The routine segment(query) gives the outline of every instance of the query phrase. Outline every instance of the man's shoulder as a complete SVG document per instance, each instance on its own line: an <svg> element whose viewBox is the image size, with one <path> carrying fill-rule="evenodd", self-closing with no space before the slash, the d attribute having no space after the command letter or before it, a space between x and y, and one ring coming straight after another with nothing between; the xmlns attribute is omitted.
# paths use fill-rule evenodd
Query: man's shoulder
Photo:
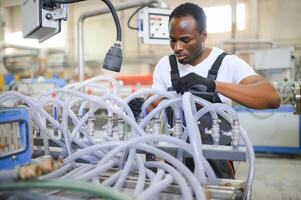
<svg viewBox="0 0 301 200"><path fill-rule="evenodd" d="M157 63L156 68L160 68L164 67L166 70L166 67L169 67L169 56L163 56Z"/></svg>
<svg viewBox="0 0 301 200"><path fill-rule="evenodd" d="M222 65L228 64L232 65L231 64L239 62L239 63L244 62L241 58L236 55L230 54L226 52L222 49L215 47L213 47L212 50L213 57L216 59L217 57L223 53L227 53L227 54L224 58L225 62L222 62ZM245 62L244 64L246 64Z"/></svg>
<svg viewBox="0 0 301 200"><path fill-rule="evenodd" d="M163 56L158 62L159 63L165 62L164 63L168 62L169 64L169 55L165 55L167 56Z"/></svg>

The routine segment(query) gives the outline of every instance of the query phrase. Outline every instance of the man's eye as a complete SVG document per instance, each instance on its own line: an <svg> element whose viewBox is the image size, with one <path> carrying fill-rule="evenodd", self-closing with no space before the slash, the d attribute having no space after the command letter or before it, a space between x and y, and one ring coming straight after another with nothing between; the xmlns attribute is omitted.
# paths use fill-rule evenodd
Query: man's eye
<svg viewBox="0 0 301 200"><path fill-rule="evenodd" d="M190 41L190 39L187 38L180 40L185 43L189 43Z"/></svg>
<svg viewBox="0 0 301 200"><path fill-rule="evenodd" d="M170 38L170 42L174 43L175 41L175 39Z"/></svg>

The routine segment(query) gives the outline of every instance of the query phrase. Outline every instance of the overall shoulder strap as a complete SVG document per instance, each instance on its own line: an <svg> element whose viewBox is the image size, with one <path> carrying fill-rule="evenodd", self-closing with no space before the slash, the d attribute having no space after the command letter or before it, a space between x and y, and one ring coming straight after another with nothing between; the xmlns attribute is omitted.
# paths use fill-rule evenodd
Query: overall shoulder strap
<svg viewBox="0 0 301 200"><path fill-rule="evenodd" d="M169 56L169 60L171 69L170 74L172 86L174 88L176 87L176 83L180 77L177 63L176 56L173 54Z"/></svg>
<svg viewBox="0 0 301 200"><path fill-rule="evenodd" d="M208 74L207 78L212 80L216 80L218 72L218 71L225 56L229 54L226 53L224 52L220 54L215 61L212 66L208 73Z"/></svg>

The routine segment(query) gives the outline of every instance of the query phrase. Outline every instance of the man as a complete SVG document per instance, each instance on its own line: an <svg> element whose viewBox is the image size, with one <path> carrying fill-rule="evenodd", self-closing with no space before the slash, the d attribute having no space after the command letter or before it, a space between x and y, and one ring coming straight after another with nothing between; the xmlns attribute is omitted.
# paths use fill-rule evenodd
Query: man
<svg viewBox="0 0 301 200"><path fill-rule="evenodd" d="M169 21L170 45L176 56L179 63L179 71L182 82L182 90L189 90L192 83L189 83L190 76L194 78L194 75L188 75L190 72L199 75L198 83L203 84L208 87L208 91L217 91L223 103L230 103L231 99L242 105L252 108L259 109L274 108L278 108L280 104L280 98L274 87L266 80L262 77L256 74L250 66L242 60L232 54L225 57L219 69L216 81L209 80L206 78L209 70L216 59L223 51L221 49L205 47L205 41L207 37L206 26L206 17L203 9L196 5L191 3L184 3L174 9L170 16ZM171 79L169 72L171 70L168 58L166 55L158 62L153 75L153 88L161 90L166 90L172 86ZM156 106L158 102L152 105Z"/></svg>
<svg viewBox="0 0 301 200"><path fill-rule="evenodd" d="M182 94L187 91L194 91L201 96L214 103L222 102L227 104L231 104L231 99L245 106L256 109L275 108L279 107L280 103L280 98L274 87L266 80L262 77L256 74L252 68L245 62L236 56L232 55L226 55L221 49L215 48L209 48L205 46L205 41L207 37L206 26L206 17L203 9L195 4L189 3L184 3L174 9L169 18L169 23L170 45L176 58L173 62L172 56L164 56L158 63L154 71L152 88L163 91L174 90ZM234 178L233 167L232 163L221 161L209 161L218 177L225 178ZM199 126L203 143L212 143L212 138L208 138L204 133L204 128L211 125L211 120L209 115L201 122L202 126ZM152 104L147 110L150 111L157 106L160 101L160 99ZM225 130L229 129L229 125L221 125L221 129ZM222 139L226 145L231 142L226 138ZM193 168L191 163L187 165Z"/></svg>

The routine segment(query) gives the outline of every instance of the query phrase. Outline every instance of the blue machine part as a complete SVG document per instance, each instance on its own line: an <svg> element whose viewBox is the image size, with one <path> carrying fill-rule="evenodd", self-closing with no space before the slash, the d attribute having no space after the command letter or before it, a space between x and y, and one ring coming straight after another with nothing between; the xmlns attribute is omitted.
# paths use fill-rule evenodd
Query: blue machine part
<svg viewBox="0 0 301 200"><path fill-rule="evenodd" d="M56 88L60 88L65 86L66 84L67 86L67 80L58 78L54 78L50 79L42 79L42 81L39 79L35 79L31 80L31 83L47 83L55 85Z"/></svg>
<svg viewBox="0 0 301 200"><path fill-rule="evenodd" d="M255 152L273 153L292 154L301 153L301 115L294 115L294 107L291 105L283 105L277 109L269 109L259 110L251 109L241 106L234 106L234 108L238 113L242 127L247 131L252 142L253 143Z"/></svg>
<svg viewBox="0 0 301 200"><path fill-rule="evenodd" d="M14 74L7 73L9 74L6 74L4 78L5 80L5 85L9 85L11 82L15 81L15 77Z"/></svg>
<svg viewBox="0 0 301 200"><path fill-rule="evenodd" d="M57 87L55 88L60 88L65 86L66 84L67 86L67 81L65 79L53 78L51 79L49 79L45 80L45 83L51 83L55 85Z"/></svg>
<svg viewBox="0 0 301 200"><path fill-rule="evenodd" d="M18 165L23 165L31 161L30 137L29 116L29 112L27 108L21 107L16 107L14 108L0 108L0 169L6 169L13 168Z"/></svg>

